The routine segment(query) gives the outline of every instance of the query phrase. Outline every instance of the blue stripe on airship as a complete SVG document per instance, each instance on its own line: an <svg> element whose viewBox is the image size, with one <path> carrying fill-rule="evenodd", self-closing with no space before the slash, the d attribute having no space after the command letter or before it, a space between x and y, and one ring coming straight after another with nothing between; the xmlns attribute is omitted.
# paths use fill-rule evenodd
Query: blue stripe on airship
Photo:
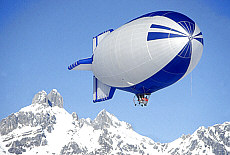
<svg viewBox="0 0 230 155"><path fill-rule="evenodd" d="M167 17L173 20L181 25L188 33L192 35L194 33L195 27L195 22L188 17L180 13L174 12L170 12L163 15L163 16Z"/></svg>
<svg viewBox="0 0 230 155"><path fill-rule="evenodd" d="M132 20L128 22L128 23L138 19L140 18L147 17L160 16L164 16L162 15L169 12L173 12L171 11L156 11L158 12L153 12L143 15Z"/></svg>
<svg viewBox="0 0 230 155"><path fill-rule="evenodd" d="M203 46L203 38L193 38L195 39L201 43L202 43Z"/></svg>
<svg viewBox="0 0 230 155"><path fill-rule="evenodd" d="M195 28L195 22L188 17L180 13L171 11L159 11L155 12L152 12L141 16L134 19L129 22L131 22L140 18L146 17L163 16L168 18L171 19L177 23L179 23L191 36L194 32Z"/></svg>
<svg viewBox="0 0 230 155"><path fill-rule="evenodd" d="M164 26L160 25L152 24L150 28L157 28L162 29L169 30L180 33L185 35L187 35L183 33L174 29Z"/></svg>
<svg viewBox="0 0 230 155"><path fill-rule="evenodd" d="M68 69L71 70L76 67L82 64L92 64L93 60L93 55L91 58L87 58L79 60L72 64L68 66Z"/></svg>
<svg viewBox="0 0 230 155"><path fill-rule="evenodd" d="M183 77L183 76L186 72L188 68L190 63L191 57L187 58L182 57L178 55L173 58L173 60L168 63L168 64L155 74L149 78L140 83L130 87L121 87L117 88L119 89L137 94L150 93L154 92L158 90L166 87L176 82L181 78ZM191 54L191 44L189 43L185 45L185 47L178 53L184 53L189 47L189 51Z"/></svg>
<svg viewBox="0 0 230 155"><path fill-rule="evenodd" d="M185 37L187 36L175 34L166 33L158 32L149 32L148 34L147 41L159 39L171 38L180 37Z"/></svg>
<svg viewBox="0 0 230 155"><path fill-rule="evenodd" d="M189 41L178 54L180 56L186 58L191 57L191 52L192 48L191 41Z"/></svg>
<svg viewBox="0 0 230 155"><path fill-rule="evenodd" d="M194 36L195 37L203 34L202 33L202 32L199 33Z"/></svg>

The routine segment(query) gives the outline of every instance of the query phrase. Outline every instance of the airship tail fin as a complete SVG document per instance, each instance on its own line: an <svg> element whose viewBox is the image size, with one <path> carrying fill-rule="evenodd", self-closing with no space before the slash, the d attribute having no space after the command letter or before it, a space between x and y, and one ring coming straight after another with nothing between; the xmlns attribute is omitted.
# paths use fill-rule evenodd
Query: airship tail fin
<svg viewBox="0 0 230 155"><path fill-rule="evenodd" d="M111 33L113 30L114 29L110 29L106 31L105 31L94 37L93 38L93 53L94 51L97 46L101 41L103 38L104 40L104 37Z"/></svg>
<svg viewBox="0 0 230 155"><path fill-rule="evenodd" d="M99 102L111 99L113 96L116 88L109 86L105 84L100 81L94 76L93 79L93 102L96 103L94 102Z"/></svg>
<svg viewBox="0 0 230 155"><path fill-rule="evenodd" d="M69 66L68 67L69 70L87 70L91 71L92 69L92 65L93 57L89 57L91 58L87 58L79 60Z"/></svg>

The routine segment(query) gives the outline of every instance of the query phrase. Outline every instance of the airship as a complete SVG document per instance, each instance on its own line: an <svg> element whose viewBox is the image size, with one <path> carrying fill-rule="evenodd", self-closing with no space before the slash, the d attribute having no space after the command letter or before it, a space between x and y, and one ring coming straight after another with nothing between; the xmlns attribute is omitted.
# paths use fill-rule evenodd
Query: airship
<svg viewBox="0 0 230 155"><path fill-rule="evenodd" d="M149 100L151 94L159 90L167 87L177 82L189 74L195 67L198 63L202 55L203 49L203 35L196 23L188 17L180 13L172 11L159 11L146 14L136 18L128 22L122 26L114 30L110 29L101 33L93 38L93 51L91 57L79 60L68 66L68 70L87 70L93 72L93 102L99 102L108 100L112 98L116 89L129 92L134 94L134 101L135 105L146 106Z"/></svg>

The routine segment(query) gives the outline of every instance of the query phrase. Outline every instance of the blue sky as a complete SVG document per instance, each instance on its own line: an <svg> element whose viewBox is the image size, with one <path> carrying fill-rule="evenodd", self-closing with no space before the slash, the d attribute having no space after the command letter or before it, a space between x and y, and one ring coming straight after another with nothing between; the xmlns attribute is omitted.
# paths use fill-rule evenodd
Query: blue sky
<svg viewBox="0 0 230 155"><path fill-rule="evenodd" d="M2 119L26 106L31 104L33 96L39 91L44 90L48 93L54 88L60 92L64 99L64 107L69 113L76 112L80 118L85 118L89 117L93 120L99 112L104 109L118 117L118 119L125 121L133 125L134 130L141 134L149 137L158 142L170 142L184 134L192 134L199 126L203 126L207 127L230 120L230 85L229 81L230 69L229 53L230 18L229 1L216 1L212 0L196 1L173 1L157 0L135 1L131 0L119 1L103 1L97 0L86 1L82 0L44 1L5 1L0 1L0 102L1 106L0 111L0 119ZM68 71L67 67L75 61L79 59L91 56L92 52L92 38L98 34L108 29L116 29L131 20L141 15L160 10L170 10L179 12L185 14L196 22L202 31L204 38L204 48L203 55L200 62L192 73L192 93L191 90L191 74L175 84L152 94L148 106L144 108L133 106L133 94L117 90L112 100L95 104L92 101L92 73L88 71Z"/></svg>

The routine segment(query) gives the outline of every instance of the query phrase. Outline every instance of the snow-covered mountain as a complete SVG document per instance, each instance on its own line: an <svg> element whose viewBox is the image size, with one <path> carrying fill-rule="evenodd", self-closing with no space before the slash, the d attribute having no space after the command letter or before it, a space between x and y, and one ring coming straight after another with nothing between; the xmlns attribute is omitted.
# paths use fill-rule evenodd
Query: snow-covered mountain
<svg viewBox="0 0 230 155"><path fill-rule="evenodd" d="M51 155L74 154L85 154L89 155L100 154L115 154L119 155L128 154L187 154L215 154L224 155L230 154L230 122L226 122L223 124L217 125L207 128L201 127L195 131L192 135L185 135L170 143L157 143L147 137L140 135L133 130L131 125L125 122L118 120L115 116L104 110L101 111L94 120L88 119L79 119L76 113L69 114L63 107L63 98L54 88L48 95L44 90L36 94L33 99L32 104L22 109L18 112L12 114L0 122L0 155L5 154L22 154L29 155L38 154L43 155L47 154Z"/></svg>

